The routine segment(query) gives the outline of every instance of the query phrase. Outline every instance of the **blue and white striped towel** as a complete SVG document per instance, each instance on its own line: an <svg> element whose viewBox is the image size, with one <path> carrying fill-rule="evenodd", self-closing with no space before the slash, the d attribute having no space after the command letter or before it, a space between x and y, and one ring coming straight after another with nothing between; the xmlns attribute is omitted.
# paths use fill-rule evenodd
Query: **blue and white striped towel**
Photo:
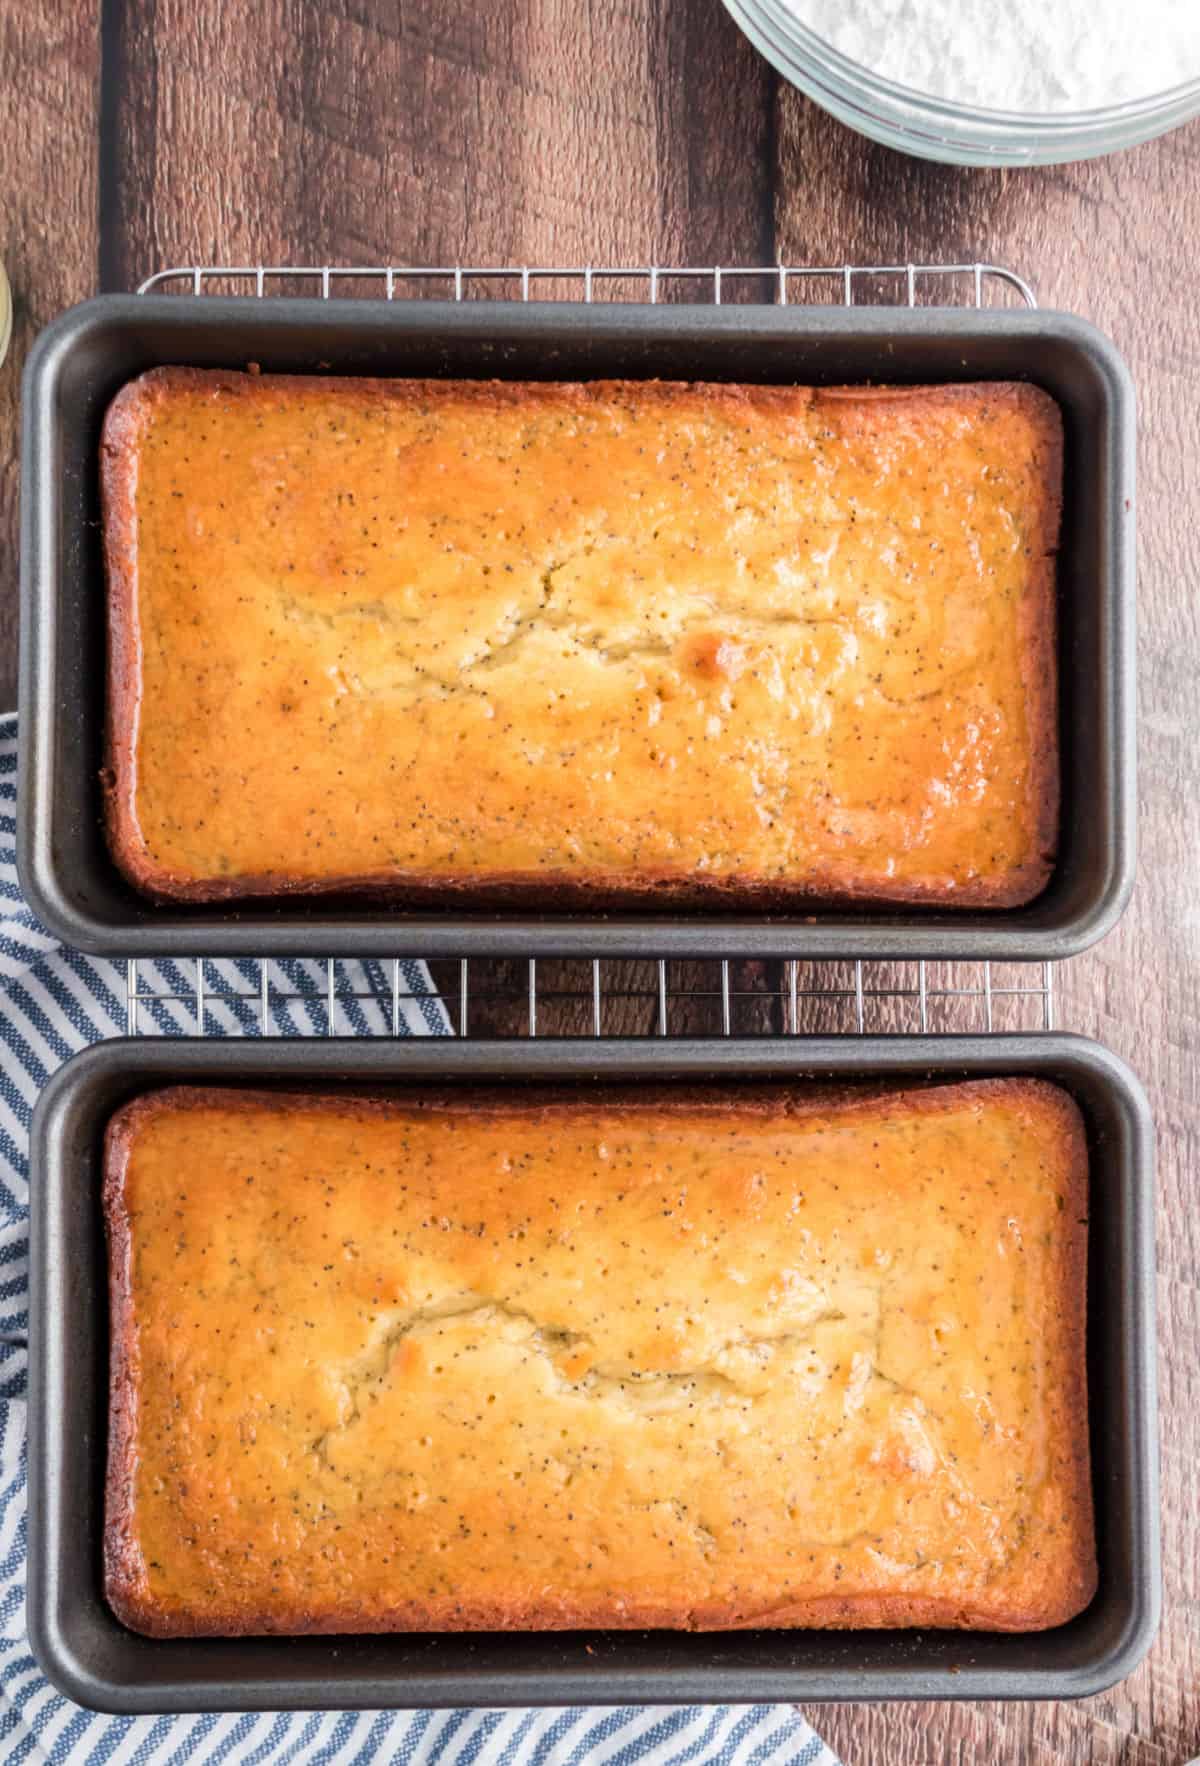
<svg viewBox="0 0 1200 1766"><path fill-rule="evenodd" d="M26 1477L26 1358L28 1255L27 1131L34 1099L52 1071L83 1044L123 1033L127 1022L123 966L63 949L45 932L22 900L15 872L16 719L0 717L0 1759L9 1765L84 1761L107 1766L184 1766L185 1762L254 1766L364 1766L376 1762L403 1762L405 1766L566 1766L567 1762L601 1766L785 1766L837 1766L837 1761L800 1715L790 1706L576 1707L543 1710L280 1714L115 1718L85 1712L50 1688L31 1655L25 1629ZM273 1030L287 1035L326 1030L327 976L321 963L284 962L267 965ZM332 1029L346 1035L388 1030L392 1023L392 990L378 965L363 965L361 973L341 976ZM259 984L258 964L209 964L205 1025L210 1035L258 1029L257 991L241 1000L222 997ZM412 998L400 1000L400 1034L450 1034L449 1022L422 963L402 966ZM187 1034L196 1028L188 997L142 1005L141 1026L150 1033ZM147 995L190 994L194 978L184 965L146 962L140 987Z"/></svg>

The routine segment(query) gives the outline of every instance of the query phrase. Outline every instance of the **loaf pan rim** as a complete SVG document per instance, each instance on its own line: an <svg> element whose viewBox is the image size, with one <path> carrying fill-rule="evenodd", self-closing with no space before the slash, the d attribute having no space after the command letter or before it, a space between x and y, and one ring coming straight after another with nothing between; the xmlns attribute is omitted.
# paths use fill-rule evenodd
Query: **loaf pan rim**
<svg viewBox="0 0 1200 1766"><path fill-rule="evenodd" d="M36 1107L31 1133L31 1309L29 1634L34 1654L54 1685L90 1708L124 1712L526 1704L856 1699L1081 1697L1103 1690L1131 1672L1152 1642L1160 1612L1154 1338L1153 1136L1147 1100L1138 1080L1121 1058L1086 1038L1051 1032L1032 1035L802 1038L775 1041L521 1041L489 1043L322 1039L275 1040L113 1039L77 1054L49 1081ZM702 1665L679 1669L588 1667L526 1673L477 1668L422 1676L407 1669L358 1681L259 1677L232 1692L227 1682L185 1679L157 1684L106 1679L75 1653L61 1621L60 1600L72 1598L63 1551L66 1519L57 1468L72 1426L60 1400L69 1321L51 1314L46 1290L72 1185L85 1180L79 1165L65 1169L62 1141L75 1100L114 1080L125 1096L157 1084L206 1079L216 1083L414 1081L645 1077L946 1077L999 1071L1097 1083L1117 1102L1128 1125L1127 1167L1120 1177L1121 1224L1111 1228L1130 1287L1123 1297L1131 1329L1127 1390L1118 1396L1128 1437L1130 1596L1118 1631L1102 1652L1070 1669L1029 1671L909 1666L867 1670ZM95 1463L92 1502L100 1501L101 1464ZM323 1639L333 1653L355 1640ZM268 1641L282 1657L291 1640L273 1639Z"/></svg>
<svg viewBox="0 0 1200 1766"><path fill-rule="evenodd" d="M1110 339L1084 318L1050 309L668 306L627 303L382 301L105 294L51 320L33 345L25 369L23 397L20 698L23 714L18 800L18 868L26 898L49 930L78 949L110 955L391 955L399 941L412 956L772 956L1055 960L1076 954L1111 931L1129 899L1136 867L1133 495L1133 388L1127 367ZM265 339L285 324L303 324L333 335L341 325L384 326L389 334L420 335L441 324L458 336L567 334L590 338L631 332L663 342L694 335L726 341L812 339L822 347L852 337L1051 339L1085 358L1102 383L1111 436L1100 476L1108 483L1104 550L1109 578L1103 677L1095 698L1108 729L1094 786L1105 798L1107 837L1078 903L1059 925L1032 924L1027 910L796 912L789 917L698 913L543 916L527 908L492 914L405 915L386 905L325 910L320 898L152 908L119 883L129 907L105 915L80 903L79 864L69 864L54 834L63 811L56 800L55 744L61 740L57 719L77 714L61 681L56 653L72 611L58 562L65 494L54 467L56 386L73 351L123 328L182 339L199 323L226 329L244 325ZM99 785L86 771L72 782L78 819L99 813ZM118 880L111 862L102 867L107 889Z"/></svg>

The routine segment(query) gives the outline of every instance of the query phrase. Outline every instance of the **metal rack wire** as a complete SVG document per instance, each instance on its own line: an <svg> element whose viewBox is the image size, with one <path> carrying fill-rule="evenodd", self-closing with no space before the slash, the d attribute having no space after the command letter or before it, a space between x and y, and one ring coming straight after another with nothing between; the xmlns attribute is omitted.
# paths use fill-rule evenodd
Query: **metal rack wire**
<svg viewBox="0 0 1200 1766"><path fill-rule="evenodd" d="M127 966L127 1027L130 1034L408 1035L418 1028L447 1030L460 1036L764 1035L1052 1029L1054 1025L1053 965L933 962L581 961L449 959L422 965L397 956L382 962L330 958L323 960L131 960ZM1034 292L1021 277L1003 266L975 262L937 265L506 267L195 265L163 269L140 284L139 294L379 296L383 298L677 300L718 304L737 299L834 304L1037 306Z"/></svg>

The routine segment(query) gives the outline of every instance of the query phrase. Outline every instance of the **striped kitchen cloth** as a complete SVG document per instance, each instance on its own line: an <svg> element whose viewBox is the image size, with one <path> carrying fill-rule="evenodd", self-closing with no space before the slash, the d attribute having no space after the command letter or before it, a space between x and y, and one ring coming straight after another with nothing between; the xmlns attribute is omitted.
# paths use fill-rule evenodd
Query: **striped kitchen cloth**
<svg viewBox="0 0 1200 1766"><path fill-rule="evenodd" d="M125 967L63 948L42 928L22 899L15 870L16 718L0 716L0 1762L94 1762L96 1766L163 1766L224 1762L231 1766L365 1766L376 1761L409 1766L566 1766L567 1762L603 1766L839 1766L831 1752L792 1706L568 1707L539 1710L335 1712L116 1718L89 1713L52 1690L28 1649L24 1609L26 1534L26 1360L28 1253L27 1133L32 1106L43 1083L63 1060L89 1042L125 1033L127 1012ZM301 961L267 963L224 961L206 965L204 1015L208 1034L258 1033L265 979L271 1031L280 1034L451 1034L449 1021L422 962L403 962L398 1023L390 973L374 963L340 965L331 1023L326 965ZM194 964L146 961L139 965L139 1028L148 1034L185 1035L195 1031Z"/></svg>

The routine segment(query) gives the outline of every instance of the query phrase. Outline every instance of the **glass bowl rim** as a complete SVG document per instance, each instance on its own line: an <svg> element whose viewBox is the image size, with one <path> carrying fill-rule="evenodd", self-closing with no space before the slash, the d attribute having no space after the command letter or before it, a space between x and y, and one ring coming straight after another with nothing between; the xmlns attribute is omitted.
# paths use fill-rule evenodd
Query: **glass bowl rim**
<svg viewBox="0 0 1200 1766"><path fill-rule="evenodd" d="M962 103L895 82L848 56L806 24L781 0L740 0L748 13L765 12L774 19L790 47L809 63L812 74L840 82L858 102L867 93L902 111L921 113L926 122L974 126L1005 136L1072 137L1119 130L1122 123L1138 125L1191 103L1200 110L1200 74L1163 91L1112 105L1058 112L1014 111Z"/></svg>

